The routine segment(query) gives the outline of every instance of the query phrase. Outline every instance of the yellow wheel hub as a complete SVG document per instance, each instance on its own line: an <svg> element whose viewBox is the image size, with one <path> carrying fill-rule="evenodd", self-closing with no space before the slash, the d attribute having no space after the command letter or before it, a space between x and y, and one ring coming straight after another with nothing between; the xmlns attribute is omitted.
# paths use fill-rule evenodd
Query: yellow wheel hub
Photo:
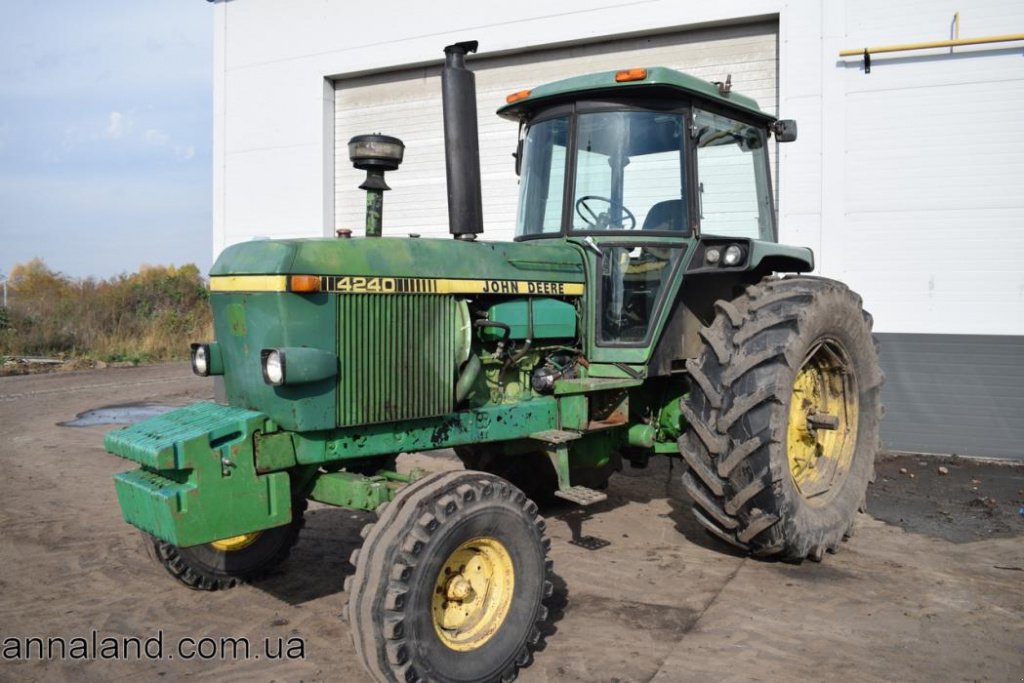
<svg viewBox="0 0 1024 683"><path fill-rule="evenodd" d="M223 552L234 552L245 548L251 545L258 539L262 532L258 531L250 533L226 538L211 542L209 545L216 550Z"/></svg>
<svg viewBox="0 0 1024 683"><path fill-rule="evenodd" d="M432 601L432 618L437 635L446 646L457 651L472 651L484 645L499 629L507 616L513 595L515 579L512 558L503 543L491 537L479 537L463 543L444 562L436 580Z"/></svg>
<svg viewBox="0 0 1024 683"><path fill-rule="evenodd" d="M788 419L787 442L787 456L792 479L803 497L813 504L824 504L840 486L850 468L856 444L858 397L855 379L845 351L837 341L823 340L813 347L795 377Z"/></svg>

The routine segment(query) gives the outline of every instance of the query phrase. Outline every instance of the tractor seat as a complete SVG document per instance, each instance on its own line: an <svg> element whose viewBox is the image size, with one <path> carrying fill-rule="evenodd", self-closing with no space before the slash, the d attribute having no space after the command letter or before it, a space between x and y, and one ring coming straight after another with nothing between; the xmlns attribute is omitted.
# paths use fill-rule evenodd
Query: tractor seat
<svg viewBox="0 0 1024 683"><path fill-rule="evenodd" d="M674 199L659 202L653 205L646 215L642 228L644 230L653 230L686 232L686 226L685 205L681 199Z"/></svg>

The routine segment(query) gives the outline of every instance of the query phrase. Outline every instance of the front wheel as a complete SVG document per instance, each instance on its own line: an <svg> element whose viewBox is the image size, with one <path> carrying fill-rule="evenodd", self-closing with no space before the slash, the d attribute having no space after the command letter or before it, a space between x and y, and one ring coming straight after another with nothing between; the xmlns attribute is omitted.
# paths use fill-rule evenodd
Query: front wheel
<svg viewBox="0 0 1024 683"><path fill-rule="evenodd" d="M189 547L179 547L145 533L147 548L152 556L176 579L191 589L209 591L228 589L264 576L286 560L296 542L304 522L304 514L307 504L306 499L295 499L293 503L292 520L286 525Z"/></svg>
<svg viewBox="0 0 1024 683"><path fill-rule="evenodd" d="M700 332L705 345L698 357L687 362L691 388L681 407L690 427L678 442L689 469L683 478L699 522L715 535L754 554L788 560L821 559L825 551L835 551L851 529L857 511L862 509L879 442L881 372L869 315L862 310L860 298L838 281L808 277L768 278L730 302L718 301L715 321Z"/></svg>
<svg viewBox="0 0 1024 683"><path fill-rule="evenodd" d="M558 501L554 494L558 489L558 480L557 473L548 456L543 451L538 451L507 456L492 444L459 446L454 449L466 469L486 472L501 478L516 486L529 498L544 508Z"/></svg>
<svg viewBox="0 0 1024 683"><path fill-rule="evenodd" d="M352 555L356 573L345 582L349 598L347 612L356 649L369 673L378 681L511 681L531 659L531 649L538 643L547 612L542 602L552 591L543 521L537 514L537 507L520 490L498 477L481 472L459 471L430 475L402 489L381 511L379 521L364 530L364 546Z"/></svg>

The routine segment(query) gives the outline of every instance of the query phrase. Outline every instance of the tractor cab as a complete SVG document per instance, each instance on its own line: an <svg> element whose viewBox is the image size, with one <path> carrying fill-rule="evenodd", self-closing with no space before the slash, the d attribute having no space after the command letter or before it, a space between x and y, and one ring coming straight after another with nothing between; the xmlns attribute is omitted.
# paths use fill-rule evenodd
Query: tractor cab
<svg viewBox="0 0 1024 683"><path fill-rule="evenodd" d="M611 361L646 362L649 354L625 349L648 349L664 321L668 302L675 300L684 272L688 268L747 269L754 242L775 242L776 228L769 167L769 136L778 123L751 99L665 67L604 73L569 79L511 95L499 115L521 122L521 136L516 158L521 187L515 238L519 241L558 238L579 244L587 255L595 296L591 297L594 324L591 353Z"/></svg>

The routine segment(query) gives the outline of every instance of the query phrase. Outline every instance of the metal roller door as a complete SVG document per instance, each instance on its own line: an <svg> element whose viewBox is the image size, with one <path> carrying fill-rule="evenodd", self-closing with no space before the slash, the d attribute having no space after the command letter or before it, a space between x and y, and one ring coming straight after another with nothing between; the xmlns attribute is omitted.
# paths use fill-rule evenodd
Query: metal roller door
<svg viewBox="0 0 1024 683"><path fill-rule="evenodd" d="M516 125L493 114L508 93L576 75L637 66L668 66L708 80L722 80L731 73L734 90L755 98L764 109L774 114L777 109L777 23L763 22L532 51L504 57L470 58L469 65L477 74L478 106L485 229L483 240L512 239L518 192L512 157L517 137ZM353 135L378 132L401 138L407 147L401 168L387 176L393 191L385 195L384 236L415 233L425 237L448 237L444 154L440 89L440 48L438 65L339 80L335 84L335 226L363 233L365 197L358 187L365 174L352 168L347 155L347 142Z"/></svg>

